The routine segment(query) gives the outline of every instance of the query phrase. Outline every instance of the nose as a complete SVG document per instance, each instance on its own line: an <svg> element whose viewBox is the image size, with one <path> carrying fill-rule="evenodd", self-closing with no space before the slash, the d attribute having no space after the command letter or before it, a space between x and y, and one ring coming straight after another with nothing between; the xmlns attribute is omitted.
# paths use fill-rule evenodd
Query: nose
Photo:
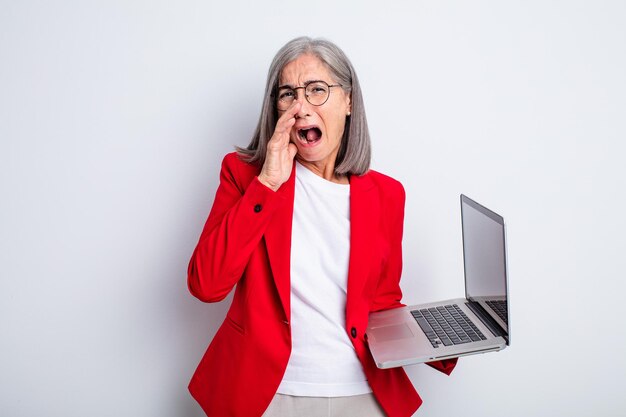
<svg viewBox="0 0 626 417"><path fill-rule="evenodd" d="M294 90L295 96L295 100L301 104L301 107L299 111L296 115L297 118L303 118L309 115L308 106L309 108L310 104L305 96L305 87L295 87ZM301 89L303 91L297 91Z"/></svg>
<svg viewBox="0 0 626 417"><path fill-rule="evenodd" d="M303 104L307 101L305 96L306 92L305 91L305 87L294 87L293 90L295 94L295 100L301 102L299 103ZM301 92L297 90L302 90Z"/></svg>

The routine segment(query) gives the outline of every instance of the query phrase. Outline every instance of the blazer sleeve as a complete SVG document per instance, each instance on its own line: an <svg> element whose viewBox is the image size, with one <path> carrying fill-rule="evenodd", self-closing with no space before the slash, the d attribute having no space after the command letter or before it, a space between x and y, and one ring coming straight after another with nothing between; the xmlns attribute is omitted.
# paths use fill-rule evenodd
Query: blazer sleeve
<svg viewBox="0 0 626 417"><path fill-rule="evenodd" d="M402 243L405 201L405 192L403 186L398 182L394 182L393 192L387 197L381 193L381 200L390 204L390 208L384 210L383 213L389 213L386 230L388 234L389 250L389 255L382 269L382 273L379 279L371 311L377 311L405 306L401 303L402 293L400 286L400 281L402 270Z"/></svg>
<svg viewBox="0 0 626 417"><path fill-rule="evenodd" d="M388 212L393 213L390 219L390 253L389 258L384 267L382 276L379 282L374 301L372 311L377 311L405 306L401 301L402 293L400 286L400 281L402 270L402 242L405 204L406 198L405 190L401 184L397 183L399 187L393 198L387 200L392 202L393 206ZM452 359L430 362L426 364L439 371L449 375L457 364L457 358Z"/></svg>
<svg viewBox="0 0 626 417"><path fill-rule="evenodd" d="M255 175L250 170L250 166L239 160L235 153L231 153L223 159L220 175L220 183L216 193L214 203L188 266L188 288L195 297L206 302L213 302L223 300L241 277L253 251L258 246L275 210L284 200L282 196L260 183ZM246 169L245 173L238 172Z"/></svg>

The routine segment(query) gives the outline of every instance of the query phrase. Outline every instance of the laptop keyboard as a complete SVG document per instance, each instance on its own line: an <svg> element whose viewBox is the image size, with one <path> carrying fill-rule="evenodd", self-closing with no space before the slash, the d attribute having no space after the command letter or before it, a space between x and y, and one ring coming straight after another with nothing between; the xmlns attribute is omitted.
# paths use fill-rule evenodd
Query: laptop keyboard
<svg viewBox="0 0 626 417"><path fill-rule="evenodd" d="M508 324L507 308L507 304L506 301L502 300L499 300L495 301L486 301L486 304L490 307L491 307L494 312L507 324Z"/></svg>
<svg viewBox="0 0 626 417"><path fill-rule="evenodd" d="M410 311L418 324L427 336L433 347L437 348L442 345L449 346L467 343L474 341L486 340L486 338L481 332L468 318L463 311L459 308L457 304L449 305Z"/></svg>

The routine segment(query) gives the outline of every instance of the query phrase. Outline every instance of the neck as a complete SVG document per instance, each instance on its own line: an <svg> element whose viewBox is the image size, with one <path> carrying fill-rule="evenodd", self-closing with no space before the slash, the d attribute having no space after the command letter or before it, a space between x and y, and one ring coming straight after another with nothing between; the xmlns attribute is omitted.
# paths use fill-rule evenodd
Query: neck
<svg viewBox="0 0 626 417"><path fill-rule="evenodd" d="M316 162L306 161L296 157L299 163L307 169L328 181L340 184L348 184L349 182L348 177L344 175L336 175L334 171L334 160L332 163L324 162Z"/></svg>

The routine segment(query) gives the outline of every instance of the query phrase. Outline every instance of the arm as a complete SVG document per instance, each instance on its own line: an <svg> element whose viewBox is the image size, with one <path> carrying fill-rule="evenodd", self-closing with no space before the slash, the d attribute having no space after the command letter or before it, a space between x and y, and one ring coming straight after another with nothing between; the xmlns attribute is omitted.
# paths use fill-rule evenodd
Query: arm
<svg viewBox="0 0 626 417"><path fill-rule="evenodd" d="M391 200L396 208L392 213L390 233L391 239L390 257L384 268L382 276L378 286L373 306L373 311L395 308L405 306L401 303L402 293L400 286L400 280L402 269L402 243L404 212L405 202L406 197L404 189L400 184L400 191L397 198ZM452 372L457 362L457 358L426 363L428 365L448 375Z"/></svg>
<svg viewBox="0 0 626 417"><path fill-rule="evenodd" d="M222 300L232 289L242 275L253 251L258 246L276 208L283 202L284 198L275 193L290 176L297 147L290 142L289 133L295 122L295 116L300 109L300 103L296 102L283 113L277 122L273 136L268 142L265 161L259 175L249 182L253 172L243 175L237 171L238 167L246 170L250 168L236 158L235 154L227 155L223 162L220 177L220 182L212 209L188 267L188 286L191 293L202 301L211 302Z"/></svg>
<svg viewBox="0 0 626 417"><path fill-rule="evenodd" d="M229 154L224 158L220 175L220 184L217 190L214 203L197 245L191 258L188 269L188 286L191 293L202 301L213 302L222 300L231 290L240 278L253 251L259 244L274 211L284 200L281 196L259 182L255 176L249 184L241 183L247 180L238 173L237 168L242 165L235 154Z"/></svg>
<svg viewBox="0 0 626 417"><path fill-rule="evenodd" d="M390 247L389 256L383 268L374 299L371 311L377 311L405 306L401 303L402 293L400 286L400 281L402 270L402 244L405 198L406 198L404 189L400 183L396 183L398 187L396 192L393 197L389 199L391 206L388 211L384 210L388 215L389 222L388 226Z"/></svg>

